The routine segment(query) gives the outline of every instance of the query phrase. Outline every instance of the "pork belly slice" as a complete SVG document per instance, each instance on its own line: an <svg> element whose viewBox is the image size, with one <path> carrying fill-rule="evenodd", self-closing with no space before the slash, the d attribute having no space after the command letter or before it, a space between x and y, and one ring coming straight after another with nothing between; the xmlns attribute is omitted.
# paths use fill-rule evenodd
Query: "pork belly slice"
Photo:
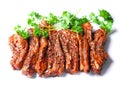
<svg viewBox="0 0 120 90"><path fill-rule="evenodd" d="M69 30L61 30L59 31L60 43L61 41L63 51L64 51L66 63L65 61L65 70L67 73L74 74L78 72L78 64L79 60L78 55L79 55L78 50L78 46L79 42L78 41L77 34Z"/></svg>
<svg viewBox="0 0 120 90"><path fill-rule="evenodd" d="M26 56L24 64L22 68L22 74L26 75L28 77L32 77L34 75L35 71L35 65L38 59L39 45L39 38L37 38L37 37L33 35L33 29L30 29L29 31L30 35L29 42L29 48L27 56Z"/></svg>
<svg viewBox="0 0 120 90"><path fill-rule="evenodd" d="M40 41L39 55L38 61L36 62L35 69L38 74L41 75L44 73L47 68L47 62L46 58L47 60L46 56L47 57L46 53L48 45L48 39L43 37L41 37L39 41Z"/></svg>
<svg viewBox="0 0 120 90"><path fill-rule="evenodd" d="M16 34L14 34L10 37L9 38L9 45L11 50L13 54L12 58L10 62L10 63L14 70L20 70L22 68L24 60L26 56L28 48L28 43L27 39L23 39L20 35Z"/></svg>
<svg viewBox="0 0 120 90"><path fill-rule="evenodd" d="M64 70L64 65L65 59L64 58L64 54L61 47L59 39L59 36L57 31L50 31L49 34L48 48L47 53L47 61L48 65L47 70L43 73L45 74L41 75L41 76L45 77L44 76L48 77L49 76L58 76L62 75L62 74Z"/></svg>
<svg viewBox="0 0 120 90"><path fill-rule="evenodd" d="M79 71L83 71L87 73L87 71L88 73L90 69L89 60L89 46L86 36L80 35L79 36L79 52L80 62L79 66L80 65L79 69L81 70Z"/></svg>
<svg viewBox="0 0 120 90"><path fill-rule="evenodd" d="M106 38L106 34L105 30L101 29L97 29L99 30L95 31L94 35L94 39L91 43L91 51L90 55L91 59L91 64L92 72L98 74L102 73L101 72L102 66L104 62L105 62L108 57L108 55L106 51L104 49L104 45Z"/></svg>

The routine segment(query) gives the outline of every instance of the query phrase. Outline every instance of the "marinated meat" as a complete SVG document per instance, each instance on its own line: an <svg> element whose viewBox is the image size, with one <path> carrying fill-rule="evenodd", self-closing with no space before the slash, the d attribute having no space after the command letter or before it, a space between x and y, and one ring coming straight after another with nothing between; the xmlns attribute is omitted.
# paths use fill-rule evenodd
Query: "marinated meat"
<svg viewBox="0 0 120 90"><path fill-rule="evenodd" d="M46 54L48 43L48 39L43 37L41 37L40 40L40 44L39 53L39 57L35 67L36 72L40 75L42 75L45 71L47 68L47 64L46 57L47 55Z"/></svg>
<svg viewBox="0 0 120 90"><path fill-rule="evenodd" d="M106 38L106 34L105 30L101 29L98 30L93 33L94 36L92 38L92 27L90 23L89 22L84 24L82 26L84 30L84 34L83 35L75 33L70 30L61 30L57 31L55 30L49 31L49 36L48 38L40 37L40 39L33 35L33 29L31 29L29 30L30 38L28 39L23 39L20 35L16 34L12 35L9 39L9 43L11 50L13 53L12 59L11 62L10 62L13 68L13 69L18 70L22 69L22 73L27 76L30 77L32 77L36 71L41 77L58 76L62 75L63 71L65 70L67 73L74 74L78 72L78 70L86 72L86 73L89 72L90 68L90 66L94 74L95 73L100 74L102 67L103 63L104 63L108 56L108 55L104 49L104 43ZM40 26L44 29L45 29L46 26Z"/></svg>
<svg viewBox="0 0 120 90"><path fill-rule="evenodd" d="M85 35L87 39L89 44L90 44L90 43L92 40L92 25L88 22L82 25L82 26L84 30L84 35Z"/></svg>
<svg viewBox="0 0 120 90"><path fill-rule="evenodd" d="M16 34L13 34L9 39L9 45L11 49L13 54L12 59L10 62L10 63L12 66L14 70L20 70L22 68L25 57L27 53L28 47L28 43L27 39L23 39L20 35Z"/></svg>
<svg viewBox="0 0 120 90"><path fill-rule="evenodd" d="M83 71L87 73L87 71L88 73L90 68L89 61L89 47L88 42L86 36L84 36L80 35L79 38L79 49L80 63L80 71Z"/></svg>
<svg viewBox="0 0 120 90"><path fill-rule="evenodd" d="M40 28L44 29L50 24L46 23L48 22L43 19L40 24L40 26L39 24Z"/></svg>
<svg viewBox="0 0 120 90"><path fill-rule="evenodd" d="M49 40L47 54L47 61L48 65L47 69L43 75L40 76L58 76L62 75L64 68L64 64L65 60L64 57L64 53L63 53L59 39L59 35L57 31L50 31L49 34Z"/></svg>
<svg viewBox="0 0 120 90"><path fill-rule="evenodd" d="M79 57L78 50L78 43L79 45L77 34L69 30L61 30L60 32L59 30L60 41L62 45L63 50L65 55L65 61L66 59L65 66L65 71L71 74L77 73L78 71L78 64L79 60L78 55Z"/></svg>
<svg viewBox="0 0 120 90"><path fill-rule="evenodd" d="M31 34L29 40L29 48L27 56L26 56L24 64L22 68L22 73L27 76L30 77L32 77L34 75L35 71L35 65L38 59L39 47L39 39L35 36L33 34L33 29L30 29L29 32Z"/></svg>
<svg viewBox="0 0 120 90"><path fill-rule="evenodd" d="M90 53L90 45L91 47L90 43L92 42L92 25L88 22L82 25L82 26L84 30L84 35L80 35L79 38L79 49L80 63L80 71L83 71L87 73L88 71L89 73L90 67L90 55L89 57Z"/></svg>
<svg viewBox="0 0 120 90"><path fill-rule="evenodd" d="M91 43L91 54L90 52L91 60L91 66L93 73L100 74L102 67L103 63L104 63L108 56L108 55L104 49L104 43L106 39L106 34L105 30L101 29L100 29L96 31L95 31L94 35L94 39Z"/></svg>

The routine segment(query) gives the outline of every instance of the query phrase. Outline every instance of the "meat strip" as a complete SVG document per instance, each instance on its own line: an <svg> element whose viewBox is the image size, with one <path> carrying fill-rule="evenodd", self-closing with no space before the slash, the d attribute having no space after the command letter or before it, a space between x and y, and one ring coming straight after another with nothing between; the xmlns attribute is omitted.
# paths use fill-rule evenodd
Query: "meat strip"
<svg viewBox="0 0 120 90"><path fill-rule="evenodd" d="M43 75L41 76L48 76L46 77L51 76L58 76L62 75L64 68L64 64L65 60L64 57L64 53L63 53L59 39L59 36L57 31L50 31L49 34L49 41L47 53L47 61L48 65L47 69Z"/></svg>
<svg viewBox="0 0 120 90"><path fill-rule="evenodd" d="M90 45L91 47L90 43L92 42L92 25L88 22L82 25L82 26L84 30L84 35L80 35L79 38L79 49L80 63L80 71L83 71L87 73L88 71L89 73L90 67Z"/></svg>
<svg viewBox="0 0 120 90"><path fill-rule="evenodd" d="M47 57L46 53L48 45L48 39L43 37L41 37L40 40L40 44L39 53L39 57L35 67L36 72L40 75L42 75L45 71L47 68L47 66L46 55Z"/></svg>
<svg viewBox="0 0 120 90"><path fill-rule="evenodd" d="M90 65L89 67L89 46L86 36L84 36L80 35L79 38L79 49L80 63L80 71L83 71L87 73L88 72L89 72L90 67L89 69Z"/></svg>
<svg viewBox="0 0 120 90"><path fill-rule="evenodd" d="M10 62L10 63L12 66L14 70L20 70L22 68L25 57L27 53L28 47L28 43L27 39L23 39L20 35L16 34L13 34L9 39L9 45L11 50L13 54L12 59Z"/></svg>
<svg viewBox="0 0 120 90"><path fill-rule="evenodd" d="M92 25L88 22L82 25L82 26L84 30L84 35L80 35L79 42L79 46L80 60L80 71L83 71L87 73L88 71L89 73L90 67L90 59L89 54L90 56L90 49L89 51L90 47L90 43L92 42Z"/></svg>
<svg viewBox="0 0 120 90"><path fill-rule="evenodd" d="M106 31L102 29L97 29L99 30L95 31L94 35L94 39L91 43L91 54L90 52L91 60L91 66L93 73L100 74L102 67L103 64L108 57L108 55L106 51L104 49L104 43L106 39Z"/></svg>
<svg viewBox="0 0 120 90"><path fill-rule="evenodd" d="M82 26L84 30L84 34L86 37L88 41L89 44L89 46L92 41L92 28L93 28L91 24L88 22L82 25Z"/></svg>
<svg viewBox="0 0 120 90"><path fill-rule="evenodd" d="M62 45L62 46L65 56L65 61L66 59L65 66L65 71L71 74L77 73L78 71L78 63L79 61L78 54L79 56L78 51L78 43L79 45L78 41L77 34L69 30L63 30L59 31L60 38L60 41Z"/></svg>
<svg viewBox="0 0 120 90"><path fill-rule="evenodd" d="M46 20L43 19L39 25L41 29L44 29L49 25Z"/></svg>
<svg viewBox="0 0 120 90"><path fill-rule="evenodd" d="M37 38L37 37L33 35L33 29L30 29L29 32L31 34L29 40L29 50L27 56L26 56L24 64L22 69L22 73L28 77L32 77L34 75L35 71L35 65L38 59L39 47L39 38Z"/></svg>

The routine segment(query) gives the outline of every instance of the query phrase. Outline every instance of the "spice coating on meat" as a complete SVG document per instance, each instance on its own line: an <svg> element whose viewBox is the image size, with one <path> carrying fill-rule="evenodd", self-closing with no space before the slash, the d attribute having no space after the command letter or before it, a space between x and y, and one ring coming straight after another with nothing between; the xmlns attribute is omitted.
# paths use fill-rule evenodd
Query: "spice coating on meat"
<svg viewBox="0 0 120 90"><path fill-rule="evenodd" d="M83 35L79 35L79 49L80 63L80 71L83 71L87 73L88 71L89 73L90 67L90 45L91 47L90 43L92 42L92 25L88 22L82 25L82 26L84 30L84 34Z"/></svg>
<svg viewBox="0 0 120 90"><path fill-rule="evenodd" d="M35 36L31 34L31 32L33 32L31 28L30 32L31 36L30 35L29 42L29 48L27 56L26 56L24 64L22 69L22 73L28 77L32 77L34 75L35 71L35 66L36 62L38 59L39 43L39 39Z"/></svg>
<svg viewBox="0 0 120 90"><path fill-rule="evenodd" d="M47 54L47 61L48 65L47 69L43 75L41 76L58 76L62 75L62 74L64 70L64 65L65 59L64 58L64 54L61 47L59 39L58 32L56 31L50 31L49 34L49 40Z"/></svg>
<svg viewBox="0 0 120 90"><path fill-rule="evenodd" d="M84 30L84 34L86 37L88 41L89 44L92 40L92 28L93 28L91 24L88 22L82 25L82 26Z"/></svg>
<svg viewBox="0 0 120 90"><path fill-rule="evenodd" d="M79 48L80 62L80 71L83 71L87 73L87 71L88 73L90 68L89 63L89 47L88 42L86 36L84 36L80 35L79 38Z"/></svg>
<svg viewBox="0 0 120 90"><path fill-rule="evenodd" d="M10 63L12 66L14 70L20 70L22 68L25 57L27 53L28 47L28 41L27 40L22 38L21 36L17 34L13 34L9 39L9 45L13 53L12 60L11 59Z"/></svg>
<svg viewBox="0 0 120 90"><path fill-rule="evenodd" d="M93 72L99 74L100 74L102 68L102 64L104 63L108 56L108 55L104 49L104 43L106 39L106 34L105 30L101 29L97 30L94 34L94 39L91 43L91 54L90 52L91 60L91 67Z"/></svg>
<svg viewBox="0 0 120 90"><path fill-rule="evenodd" d="M60 41L62 45L63 50L65 55L66 62L65 63L65 71L71 74L77 73L78 71L78 63L79 61L78 54L79 56L78 51L78 43L79 45L77 34L69 30L61 30L60 32L59 30L60 37Z"/></svg>
<svg viewBox="0 0 120 90"><path fill-rule="evenodd" d="M47 48L48 44L48 39L43 37L41 37L40 40L40 44L39 53L39 57L35 67L36 72L40 75L44 73L44 72L47 68L47 64L46 57L47 56L46 53Z"/></svg>
<svg viewBox="0 0 120 90"><path fill-rule="evenodd" d="M39 23L40 28L44 29L49 25L46 20L43 19L40 24Z"/></svg>
<svg viewBox="0 0 120 90"><path fill-rule="evenodd" d="M93 73L100 74L102 67L103 63L104 63L108 56L107 52L104 49L104 43L106 38L106 34L105 30L101 29L99 29L93 33L94 36L92 37L92 27L90 23L85 23L83 26L84 30L84 34L80 34L73 32L70 30L63 30L55 31L57 30L49 31L49 35L47 39L41 36L40 39L33 35L33 29L31 29L29 30L30 38L28 39L23 39L20 35L16 34L12 35L9 39L9 44L11 49L13 53L13 58L12 56L11 64L14 70L15 69L20 70L22 67L22 73L27 76L30 77L32 77L36 71L41 77L59 76L63 74L64 69L67 73L74 74L78 72L78 70L88 73L91 67Z"/></svg>

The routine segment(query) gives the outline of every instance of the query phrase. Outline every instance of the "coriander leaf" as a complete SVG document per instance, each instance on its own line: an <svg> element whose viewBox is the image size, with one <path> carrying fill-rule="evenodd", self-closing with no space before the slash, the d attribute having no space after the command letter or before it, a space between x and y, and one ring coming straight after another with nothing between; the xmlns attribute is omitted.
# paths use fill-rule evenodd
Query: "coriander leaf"
<svg viewBox="0 0 120 90"><path fill-rule="evenodd" d="M39 24L40 22L43 18L43 16L36 12L32 12L29 14L29 18L27 20L28 25L33 26L35 25L33 24Z"/></svg>
<svg viewBox="0 0 120 90"><path fill-rule="evenodd" d="M99 10L99 16L103 18L105 20L103 21L107 23L106 24L104 23L99 26L101 27L107 31L105 32L109 33L111 30L113 23L113 19L109 12L103 9L101 10Z"/></svg>
<svg viewBox="0 0 120 90"><path fill-rule="evenodd" d="M18 34L19 34L25 39L29 38L30 37L29 33L23 30L19 31Z"/></svg>
<svg viewBox="0 0 120 90"><path fill-rule="evenodd" d="M34 18L41 19L44 17L38 13L33 11L33 12L30 13L29 16Z"/></svg>
<svg viewBox="0 0 120 90"><path fill-rule="evenodd" d="M83 29L81 25L80 26L80 21L77 20L75 21L74 22L71 29L73 30L71 31L78 33L82 33Z"/></svg>
<svg viewBox="0 0 120 90"><path fill-rule="evenodd" d="M47 30L43 30L42 32L42 36L46 38L48 37L48 31Z"/></svg>
<svg viewBox="0 0 120 90"><path fill-rule="evenodd" d="M96 22L97 20L96 21L96 16L92 11L89 16L90 18L91 23L92 22Z"/></svg>
<svg viewBox="0 0 120 90"><path fill-rule="evenodd" d="M89 21L86 16L82 16L84 17L80 18L80 25L84 24Z"/></svg>
<svg viewBox="0 0 120 90"><path fill-rule="evenodd" d="M14 30L25 39L29 38L30 35L29 34L26 30L25 32L25 27L24 29L20 26L22 25L18 25L14 27Z"/></svg>
<svg viewBox="0 0 120 90"><path fill-rule="evenodd" d="M113 18L111 16L109 12L103 9L101 10L99 10L99 16L103 17L105 21L106 20L111 20L111 22L113 22Z"/></svg>
<svg viewBox="0 0 120 90"><path fill-rule="evenodd" d="M40 21L44 18L48 19L46 18L48 17L43 17L43 16L36 12L32 12L29 14L29 18L27 20L28 25L33 27L34 29L33 34L38 37L40 37L42 35L46 37L47 37L47 34L46 33L48 32L44 32L39 26ZM50 16L53 17L53 15Z"/></svg>
<svg viewBox="0 0 120 90"><path fill-rule="evenodd" d="M71 12L65 11L62 13L62 15L60 19L61 26L66 29L70 29L74 32L78 33L82 33L83 30L81 25L84 23L85 23L89 20L85 17L84 17L80 19L77 17L76 16L76 15L69 13Z"/></svg>
<svg viewBox="0 0 120 90"><path fill-rule="evenodd" d="M73 15L69 12L67 11L63 11L62 16L65 20L66 17L66 19L70 19Z"/></svg>
<svg viewBox="0 0 120 90"><path fill-rule="evenodd" d="M101 22L100 25L101 28L105 29L108 34L110 32L112 27L112 23L110 22L109 21L106 25L104 22Z"/></svg>
<svg viewBox="0 0 120 90"><path fill-rule="evenodd" d="M79 19L75 16L74 17L72 23L72 29L71 27L72 31L73 31L77 33L81 33L82 35L83 31L82 24L83 24L89 21L86 16L83 16L83 17Z"/></svg>
<svg viewBox="0 0 120 90"><path fill-rule="evenodd" d="M90 20L89 21L93 23L100 24L100 22L98 18L98 16L94 15L96 14L92 12L91 14L90 12L89 18L90 16Z"/></svg>
<svg viewBox="0 0 120 90"><path fill-rule="evenodd" d="M73 32L80 33L84 32L83 31L83 30L82 26L78 25L79 26L74 26L71 28Z"/></svg>
<svg viewBox="0 0 120 90"><path fill-rule="evenodd" d="M49 15L48 21L47 19L48 24L55 24L59 21L58 17L54 15L51 13Z"/></svg>
<svg viewBox="0 0 120 90"><path fill-rule="evenodd" d="M27 21L28 25L33 26L34 26L35 23L36 25L35 19L33 18L28 18Z"/></svg>
<svg viewBox="0 0 120 90"><path fill-rule="evenodd" d="M99 10L99 15L95 15L93 12L89 15L90 19L90 22L92 22L97 24L101 27L99 28L105 29L108 34L111 30L113 23L113 19L109 12L103 9L101 10ZM100 18L104 19L102 20L98 19Z"/></svg>
<svg viewBox="0 0 120 90"><path fill-rule="evenodd" d="M69 29L72 23L73 22L71 22L74 16L74 15L67 11L63 11L61 18L60 16L60 21L63 28L68 29Z"/></svg>
<svg viewBox="0 0 120 90"><path fill-rule="evenodd" d="M95 18L96 17L94 13L92 11L89 16L91 20Z"/></svg>
<svg viewBox="0 0 120 90"><path fill-rule="evenodd" d="M16 32L20 30L21 29L21 25L18 24L18 25L14 27L14 29Z"/></svg>
<svg viewBox="0 0 120 90"><path fill-rule="evenodd" d="M70 24L69 21L64 20L61 20L60 24L61 22L61 27L65 29L69 29L70 28Z"/></svg>
<svg viewBox="0 0 120 90"><path fill-rule="evenodd" d="M35 36L40 37L42 33L40 28L38 27L40 26L36 26L35 25L34 30L33 32Z"/></svg>

